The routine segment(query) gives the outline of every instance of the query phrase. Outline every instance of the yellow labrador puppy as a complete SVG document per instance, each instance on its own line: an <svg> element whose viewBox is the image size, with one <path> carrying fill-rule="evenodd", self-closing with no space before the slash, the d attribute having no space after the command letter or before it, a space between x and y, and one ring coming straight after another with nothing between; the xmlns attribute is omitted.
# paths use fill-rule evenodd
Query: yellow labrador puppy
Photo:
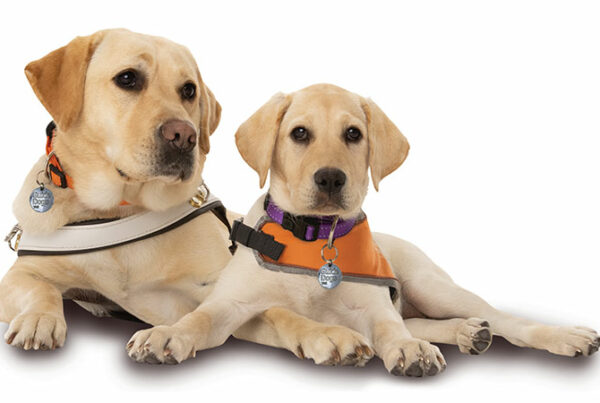
<svg viewBox="0 0 600 403"><path fill-rule="evenodd" d="M490 344L492 333L503 336L516 345L536 348L567 356L590 355L598 349L599 335L589 328L548 326L500 312L475 295L459 287L415 246L389 235L368 232L361 206L367 190L369 167L374 186L403 163L409 149L408 141L374 102L332 85L316 85L288 95L277 94L240 127L236 135L238 148L246 162L259 173L261 187L271 171L269 194L258 199L243 221L235 224L232 238L242 244L219 278L212 294L195 310L171 326L161 326L135 333L129 346L130 356L141 361L149 354L161 360L183 360L193 351L218 346L241 325L259 313L271 307L287 308L314 320L351 327L364 335L392 373L413 376L434 375L446 366L439 349L428 342L457 344L463 352L475 354L485 351Z"/></svg>
<svg viewBox="0 0 600 403"><path fill-rule="evenodd" d="M56 123L48 132L50 153L34 165L14 203L14 211L24 235L18 258L0 284L0 321L11 323L4 337L8 344L26 349L50 349L62 346L65 341L66 327L62 304L63 297L73 299L96 315L115 315L126 312L150 324L171 324L198 306L210 293L221 270L230 259L227 222L222 214L202 214L170 231L155 236L109 248L78 253L25 253L24 239L29 236L29 246L75 227L65 225L96 220L146 216L147 212L164 212L188 203L202 183L202 168L209 149L209 136L219 124L221 108L201 77L193 57L186 48L165 39L119 30L108 30L75 39L67 45L28 65L26 74L35 92ZM307 355L318 363L338 363L341 359L334 352L341 350L346 355L368 342L350 329L299 320L297 315L279 308L266 313L245 329L244 337L254 341L296 347L306 344ZM46 212L39 212L40 205L30 204L30 194L41 184L53 194L54 202ZM315 338L323 340L313 348Z"/></svg>

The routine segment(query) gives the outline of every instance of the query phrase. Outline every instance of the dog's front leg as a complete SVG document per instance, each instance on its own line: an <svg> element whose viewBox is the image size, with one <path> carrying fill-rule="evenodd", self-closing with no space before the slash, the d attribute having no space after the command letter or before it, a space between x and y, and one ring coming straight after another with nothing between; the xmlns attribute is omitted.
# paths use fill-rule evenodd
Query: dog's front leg
<svg viewBox="0 0 600 403"><path fill-rule="evenodd" d="M34 265L26 264L18 260L0 283L0 321L9 323L8 331L4 335L6 342L10 345L27 349L53 349L63 346L66 336L66 324L64 316L61 292L53 285L43 279Z"/></svg>
<svg viewBox="0 0 600 403"><path fill-rule="evenodd" d="M413 338L399 314L390 303L388 307L381 307L376 311L371 311L369 315L372 319L370 333L376 353L384 362L386 369L393 374L418 377L425 376L432 376L445 369L446 363L439 349L435 346L424 340Z"/></svg>
<svg viewBox="0 0 600 403"><path fill-rule="evenodd" d="M246 323L234 333L235 337L261 344L287 349L302 359L306 358L311 359L318 365L346 365L363 366L372 358L374 354L366 337L347 327L322 323L305 317L285 308L276 307L269 309Z"/></svg>
<svg viewBox="0 0 600 403"><path fill-rule="evenodd" d="M159 326L136 332L127 345L127 350L130 357L136 361L152 364L177 364L184 360L195 356L197 351L216 347L224 343L233 332L245 322L265 309L264 306L227 298L210 298L194 311L184 316L172 326Z"/></svg>
<svg viewBox="0 0 600 403"><path fill-rule="evenodd" d="M241 325L274 304L273 299L269 297L268 290L274 286L266 280L262 281L259 276L265 275L263 269L254 267L253 261L254 257L247 251L241 250L234 257L223 271L213 291L203 303L193 311L184 316L171 326L158 326L137 332L126 345L129 356L136 361L154 364L166 363L175 364L194 356L197 351L219 346L225 342Z"/></svg>

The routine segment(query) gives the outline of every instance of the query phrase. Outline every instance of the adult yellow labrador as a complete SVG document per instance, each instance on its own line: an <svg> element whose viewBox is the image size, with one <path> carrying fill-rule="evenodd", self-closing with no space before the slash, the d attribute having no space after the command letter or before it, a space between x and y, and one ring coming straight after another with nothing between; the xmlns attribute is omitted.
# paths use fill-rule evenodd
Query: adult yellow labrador
<svg viewBox="0 0 600 403"><path fill-rule="evenodd" d="M56 123L49 145L65 177L58 182L45 177L51 158L45 155L32 167L14 203L14 210L24 235L51 238L68 224L143 215L149 212L163 212L180 205L186 206L202 183L202 168L209 149L209 136L219 124L221 107L202 79L193 57L186 48L165 39L119 30L107 30L76 39L26 67L26 74L33 89ZM26 349L50 349L62 346L65 341L66 329L62 303L63 297L73 299L96 315L114 315L124 311L150 324L171 324L198 306L210 293L221 270L230 259L228 229L215 214L207 213L160 235L110 248L85 253L20 255L0 284L0 321L11 323L4 337L8 344ZM345 356L368 342L351 330L309 321L290 320L298 316L279 308L265 313L245 329L243 336L251 340L296 349L304 344L308 356L319 363L336 363L341 360L333 353L342 350ZM54 203L47 212L33 211L29 198L32 191L41 184L54 195ZM54 180L57 172L49 172Z"/></svg>
<svg viewBox="0 0 600 403"><path fill-rule="evenodd" d="M219 345L242 324L261 312L272 307L287 308L314 320L350 327L365 336L391 373L413 376L434 375L446 366L439 349L428 342L457 344L463 352L477 354L488 349L492 334L501 335L515 345L540 349L567 356L590 355L598 349L599 339L595 330L581 327L550 326L515 317L495 309L479 297L457 285L416 247L407 242L386 234L365 234L365 219L360 209L368 187L368 168L376 190L381 179L399 167L407 156L410 145L398 129L374 102L333 85L315 85L291 94L277 94L242 125L236 134L237 146L245 161L259 173L261 187L271 171L268 199L263 196L256 202L242 222L236 223L234 238L243 244L223 271L212 294L195 310L171 326L161 326L136 333L129 344L130 356L142 361L147 356L180 361L194 351ZM374 258L364 264L375 267L371 272L353 264L361 254L371 254ZM392 282L385 269L389 264L401 295L396 299L388 287ZM320 266L319 248L323 253L324 269L316 271ZM359 237L360 242L354 244L351 237ZM338 269L332 268L339 261Z"/></svg>

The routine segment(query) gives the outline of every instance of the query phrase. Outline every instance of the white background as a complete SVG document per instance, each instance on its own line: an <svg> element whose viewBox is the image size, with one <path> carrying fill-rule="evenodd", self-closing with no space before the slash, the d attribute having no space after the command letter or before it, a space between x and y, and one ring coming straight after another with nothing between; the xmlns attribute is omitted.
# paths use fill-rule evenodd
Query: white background
<svg viewBox="0 0 600 403"><path fill-rule="evenodd" d="M370 191L364 206L373 229L393 233L419 245L460 284L482 296L499 308L551 323L599 327L598 302L600 227L600 157L600 10L597 3L580 1L454 1L389 2L367 1L226 2L132 1L63 2L55 0L38 4L0 5L0 91L2 195L0 199L1 230L8 231L14 222L10 207L26 173L45 148L44 128L50 118L28 86L23 71L25 65L74 38L106 27L121 27L167 37L188 46L197 59L204 78L224 107L221 124L215 133L204 176L211 189L232 209L244 213L259 194L257 175L241 161L232 137L238 125L277 91L292 91L317 82L332 82L366 96L371 96L401 129L412 144L411 153L403 167L381 183L380 192ZM388 375L377 358L365 368L322 368L298 360L289 353L235 340L176 367L138 366L127 359L123 345L139 326L115 320L98 320L70 305L66 308L69 331L66 347L56 352L23 352L0 344L0 401L73 401L185 400L203 402L239 400L290 401L434 401L504 401L508 399L589 398L600 393L600 357L571 359L514 347L499 339L484 356L462 356L455 347L442 347L448 362L447 372L430 379L402 379ZM15 256L5 248L0 250L2 273L9 268Z"/></svg>

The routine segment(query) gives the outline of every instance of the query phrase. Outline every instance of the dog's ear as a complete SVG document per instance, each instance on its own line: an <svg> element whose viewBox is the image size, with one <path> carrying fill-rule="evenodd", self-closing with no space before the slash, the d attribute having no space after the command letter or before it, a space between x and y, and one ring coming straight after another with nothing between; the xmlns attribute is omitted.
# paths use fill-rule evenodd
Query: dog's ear
<svg viewBox="0 0 600 403"><path fill-rule="evenodd" d="M277 136L281 122L291 102L291 96L279 93L274 96L245 122L240 126L235 135L237 148L245 161L258 173L260 180L260 188L264 186L271 165L272 155Z"/></svg>
<svg viewBox="0 0 600 403"><path fill-rule="evenodd" d="M89 62L96 48L103 36L103 32L101 31L92 35L83 37L77 37L68 44L50 53L44 57L28 64L25 69L26 75L36 95L52 117L54 121L61 130L66 130L74 124L78 118L82 109L84 94L85 79Z"/></svg>
<svg viewBox="0 0 600 403"><path fill-rule="evenodd" d="M367 133L369 148L369 163L373 185L378 191L380 181L386 176L394 171L403 163L407 156L409 151L409 143L402 133L377 105L370 99L362 98L362 106L367 119Z"/></svg>
<svg viewBox="0 0 600 403"><path fill-rule="evenodd" d="M199 139L199 147L206 155L210 149L210 142L209 137L216 129L220 121L221 115L221 107L211 90L205 85L200 78L200 101L201 115Z"/></svg>

